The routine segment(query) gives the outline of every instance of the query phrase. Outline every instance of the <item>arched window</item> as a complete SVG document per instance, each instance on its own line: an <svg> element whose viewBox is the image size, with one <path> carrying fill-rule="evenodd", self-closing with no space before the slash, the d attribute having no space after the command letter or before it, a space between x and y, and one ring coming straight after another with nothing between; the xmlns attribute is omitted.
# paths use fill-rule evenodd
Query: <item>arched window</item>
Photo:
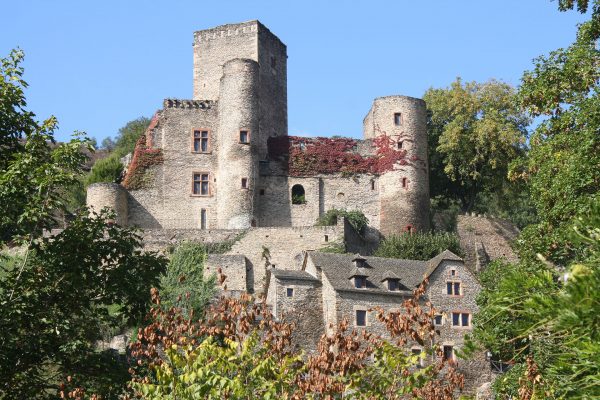
<svg viewBox="0 0 600 400"><path fill-rule="evenodd" d="M302 185L297 184L292 187L291 193L292 195L292 204L304 204L306 203L305 196L305 191Z"/></svg>

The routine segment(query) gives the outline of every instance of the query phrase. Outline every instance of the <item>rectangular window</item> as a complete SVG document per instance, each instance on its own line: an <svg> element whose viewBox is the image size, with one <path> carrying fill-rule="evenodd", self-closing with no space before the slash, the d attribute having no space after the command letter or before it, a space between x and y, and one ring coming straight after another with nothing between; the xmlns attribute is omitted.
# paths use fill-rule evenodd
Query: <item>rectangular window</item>
<svg viewBox="0 0 600 400"><path fill-rule="evenodd" d="M453 269L450 271L450 275L452 276L456 276L456 271L457 270Z"/></svg>
<svg viewBox="0 0 600 400"><path fill-rule="evenodd" d="M243 144L248 144L249 142L249 132L246 130L241 130L239 134L239 142Z"/></svg>
<svg viewBox="0 0 600 400"><path fill-rule="evenodd" d="M443 324L443 315L435 315L434 320L434 325L438 326L442 326Z"/></svg>
<svg viewBox="0 0 600 400"><path fill-rule="evenodd" d="M195 195L201 195L206 196L210 194L209 185L209 173L193 173L193 182L192 193Z"/></svg>
<svg viewBox="0 0 600 400"><path fill-rule="evenodd" d="M206 209L201 209L201 215L200 224L200 228L204 230L205 229L207 228L207 213Z"/></svg>
<svg viewBox="0 0 600 400"><path fill-rule="evenodd" d="M209 132L206 130L193 130L193 151L200 153L200 152L205 153L209 151Z"/></svg>
<svg viewBox="0 0 600 400"><path fill-rule="evenodd" d="M375 188L375 180L373 179L370 181L371 185L371 190L373 190L374 192Z"/></svg>
<svg viewBox="0 0 600 400"><path fill-rule="evenodd" d="M366 326L367 320L367 311L365 310L356 310L356 324L354 325L362 327Z"/></svg>
<svg viewBox="0 0 600 400"><path fill-rule="evenodd" d="M241 187L244 189L248 189L248 179L246 178L242 178L241 181Z"/></svg>
<svg viewBox="0 0 600 400"><path fill-rule="evenodd" d="M446 291L448 295L457 296L461 295L461 283L459 282L447 282L447 289Z"/></svg>
<svg viewBox="0 0 600 400"><path fill-rule="evenodd" d="M265 189L260 189L259 194L262 195L260 196L265 195Z"/></svg>
<svg viewBox="0 0 600 400"><path fill-rule="evenodd" d="M453 312L452 315L452 325L455 327L469 327L470 325L470 314L468 313Z"/></svg>
<svg viewBox="0 0 600 400"><path fill-rule="evenodd" d="M389 279L388 282L388 290L393 291L397 291L399 288L399 283L397 280L393 279Z"/></svg>
<svg viewBox="0 0 600 400"><path fill-rule="evenodd" d="M403 147L403 141L398 141L397 143L397 147L398 149L402 149Z"/></svg>
<svg viewBox="0 0 600 400"><path fill-rule="evenodd" d="M394 125L398 126L402 125L402 114L400 113L394 113Z"/></svg>
<svg viewBox="0 0 600 400"><path fill-rule="evenodd" d="M447 346L443 346L443 359L447 361L452 361L454 358L453 346L445 345Z"/></svg>
<svg viewBox="0 0 600 400"><path fill-rule="evenodd" d="M411 350L412 356L418 356L416 365L418 369L419 368L423 367L423 357L422 350L419 348L412 348Z"/></svg>
<svg viewBox="0 0 600 400"><path fill-rule="evenodd" d="M287 288L286 291L286 296L289 297L293 297L294 291L294 289L292 288Z"/></svg>

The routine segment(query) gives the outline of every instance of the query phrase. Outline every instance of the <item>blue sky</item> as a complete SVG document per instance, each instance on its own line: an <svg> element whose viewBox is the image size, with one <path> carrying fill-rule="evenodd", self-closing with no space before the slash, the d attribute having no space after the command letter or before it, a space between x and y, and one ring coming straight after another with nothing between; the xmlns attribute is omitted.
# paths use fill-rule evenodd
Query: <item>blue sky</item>
<svg viewBox="0 0 600 400"><path fill-rule="evenodd" d="M183 0L163 1L47 1L9 0L0 5L3 15L0 27L0 56L6 56L11 49L18 46L26 52L25 78L30 84L27 94L29 109L43 119L53 113L59 120L58 140L66 140L74 130L81 130L98 139L114 135L126 122L139 116L151 116L166 97L192 98L192 31L258 18L288 46L288 87L289 133L319 136L342 135L360 138L363 118L375 97L393 94L421 97L428 87L446 87L457 77L480 81L495 77L517 86L524 70L531 68L533 58L569 44L574 40L577 23L587 18L575 12L559 13L556 1L542 0L468 1L414 1L406 0L384 1L200 1Z"/></svg>

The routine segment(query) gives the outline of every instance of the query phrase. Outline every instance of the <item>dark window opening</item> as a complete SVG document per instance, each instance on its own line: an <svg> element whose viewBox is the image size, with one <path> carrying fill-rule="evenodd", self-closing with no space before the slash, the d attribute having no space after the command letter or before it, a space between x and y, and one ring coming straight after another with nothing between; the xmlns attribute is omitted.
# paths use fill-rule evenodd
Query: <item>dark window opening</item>
<svg viewBox="0 0 600 400"><path fill-rule="evenodd" d="M443 324L443 316L441 315L436 315L434 318L434 324L438 326L444 325Z"/></svg>
<svg viewBox="0 0 600 400"><path fill-rule="evenodd" d="M469 314L467 313L462 313L461 316L461 320L462 326L469 326Z"/></svg>
<svg viewBox="0 0 600 400"><path fill-rule="evenodd" d="M456 270L454 269L453 268L450 272L451 276L455 276L456 274Z"/></svg>
<svg viewBox="0 0 600 400"><path fill-rule="evenodd" d="M241 130L239 134L239 142L243 144L248 144L249 142L249 132L246 130Z"/></svg>
<svg viewBox="0 0 600 400"><path fill-rule="evenodd" d="M242 178L241 181L241 186L243 189L247 189L248 187L248 179L246 178Z"/></svg>
<svg viewBox="0 0 600 400"><path fill-rule="evenodd" d="M396 291L399 290L399 284L398 280L394 279L389 279L388 282L388 290L392 291Z"/></svg>
<svg viewBox="0 0 600 400"><path fill-rule="evenodd" d="M292 195L292 204L305 204L306 202L305 195L305 191L302 185L297 184L292 187L291 193Z"/></svg>
<svg viewBox="0 0 600 400"><path fill-rule="evenodd" d="M469 313L465 313L455 312L456 313L452 313L452 325L458 327L469 327L470 325L470 315Z"/></svg>
<svg viewBox="0 0 600 400"><path fill-rule="evenodd" d="M362 326L362 327L366 326L366 322L367 314L366 310L356 310L356 326Z"/></svg>
<svg viewBox="0 0 600 400"><path fill-rule="evenodd" d="M208 152L209 143L208 145L209 138L208 135L208 131L194 131L194 135L193 150L195 152Z"/></svg>
<svg viewBox="0 0 600 400"><path fill-rule="evenodd" d="M251 223L251 227L256 227L257 225L256 220L252 219ZM275 268L274 264L273 266L272 264L273 268Z"/></svg>
<svg viewBox="0 0 600 400"><path fill-rule="evenodd" d="M293 297L294 291L294 289L292 288L287 288L286 291L286 296L289 297Z"/></svg>
<svg viewBox="0 0 600 400"><path fill-rule="evenodd" d="M461 286L460 282L447 282L447 293L448 295L459 296L461 293Z"/></svg>
<svg viewBox="0 0 600 400"><path fill-rule="evenodd" d="M412 348L411 351L412 355L418 357L416 365L418 369L419 368L423 367L423 363L422 350L418 348Z"/></svg>
<svg viewBox="0 0 600 400"><path fill-rule="evenodd" d="M206 209L201 209L200 228L204 230L205 229L207 228L207 213Z"/></svg>
<svg viewBox="0 0 600 400"><path fill-rule="evenodd" d="M371 185L371 190L375 190L375 180L373 179L370 181Z"/></svg>
<svg viewBox="0 0 600 400"><path fill-rule="evenodd" d="M328 242L329 238L328 235L324 235L324 241L327 242Z"/></svg>
<svg viewBox="0 0 600 400"><path fill-rule="evenodd" d="M402 125L402 114L400 113L394 113L394 124L397 126Z"/></svg>
<svg viewBox="0 0 600 400"><path fill-rule="evenodd" d="M401 182L402 184L402 188L407 188L407 179L408 178L404 177Z"/></svg>
<svg viewBox="0 0 600 400"><path fill-rule="evenodd" d="M198 195L209 195L209 174L193 173L193 194Z"/></svg>
<svg viewBox="0 0 600 400"><path fill-rule="evenodd" d="M397 143L397 147L398 149L402 149L403 147L403 141L398 141Z"/></svg>
<svg viewBox="0 0 600 400"><path fill-rule="evenodd" d="M265 195L265 189L260 189L259 191L259 195Z"/></svg>
<svg viewBox="0 0 600 400"><path fill-rule="evenodd" d="M443 346L443 359L447 361L452 361L454 358L453 346Z"/></svg>
<svg viewBox="0 0 600 400"><path fill-rule="evenodd" d="M354 277L355 288L366 288L366 277L362 276L358 276Z"/></svg>

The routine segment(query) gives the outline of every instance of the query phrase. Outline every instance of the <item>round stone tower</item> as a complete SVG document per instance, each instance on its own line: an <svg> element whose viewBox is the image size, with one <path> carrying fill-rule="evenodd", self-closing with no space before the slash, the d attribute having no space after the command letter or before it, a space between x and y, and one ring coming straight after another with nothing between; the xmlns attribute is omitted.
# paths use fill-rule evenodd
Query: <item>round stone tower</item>
<svg viewBox="0 0 600 400"><path fill-rule="evenodd" d="M89 209L96 212L98 212L106 207L112 209L116 214L116 223L122 226L126 226L128 222L128 215L127 192L120 184L114 183L95 183L88 186L87 190L86 203Z"/></svg>
<svg viewBox="0 0 600 400"><path fill-rule="evenodd" d="M225 63L223 67L223 75L220 82L219 109L218 145L217 198L217 223L219 229L243 229L255 225L257 218L255 214L254 203L255 189L258 177L258 153L257 149L259 138L259 97L258 93L259 83L259 66L257 62L249 59L234 59Z"/></svg>
<svg viewBox="0 0 600 400"><path fill-rule="evenodd" d="M407 232L421 231L429 229L429 192L427 150L426 113L426 105L424 100L405 96L388 96L375 99L372 107L364 121L364 135L367 140L384 135L389 136L391 140L391 146L398 150L406 152L405 159L406 163L397 163L392 171L384 172L379 179L380 195L380 232L385 235Z"/></svg>

